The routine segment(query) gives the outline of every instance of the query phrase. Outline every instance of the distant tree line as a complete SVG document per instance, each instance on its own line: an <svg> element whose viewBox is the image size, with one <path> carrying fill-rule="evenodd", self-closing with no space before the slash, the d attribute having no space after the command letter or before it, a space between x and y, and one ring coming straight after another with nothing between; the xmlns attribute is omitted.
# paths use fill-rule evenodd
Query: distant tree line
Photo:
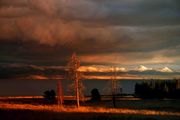
<svg viewBox="0 0 180 120"><path fill-rule="evenodd" d="M178 80L168 80L166 81L162 80L164 81L158 80L152 80L154 81L149 81L140 83L136 83L135 88L135 96L138 97L146 99L153 98L159 98L157 99L168 98L176 99L180 98L180 89L178 87Z"/></svg>

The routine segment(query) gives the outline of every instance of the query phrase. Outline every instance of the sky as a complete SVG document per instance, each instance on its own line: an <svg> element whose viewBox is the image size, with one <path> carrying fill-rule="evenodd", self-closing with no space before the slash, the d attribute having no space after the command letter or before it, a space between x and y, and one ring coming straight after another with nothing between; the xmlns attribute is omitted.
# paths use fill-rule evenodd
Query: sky
<svg viewBox="0 0 180 120"><path fill-rule="evenodd" d="M66 66L68 60L73 52L76 52L81 62L81 71L93 73L90 78L98 78L100 73L104 73L100 78L104 77L111 70L111 66L116 66L121 77L128 78L151 78L156 77L171 78L180 76L180 0L0 0L0 70L1 78L12 76L16 76L16 74L29 74L33 75L37 78L46 78L47 74L59 74L57 71L62 69L62 66ZM55 73L49 72L52 68Z"/></svg>

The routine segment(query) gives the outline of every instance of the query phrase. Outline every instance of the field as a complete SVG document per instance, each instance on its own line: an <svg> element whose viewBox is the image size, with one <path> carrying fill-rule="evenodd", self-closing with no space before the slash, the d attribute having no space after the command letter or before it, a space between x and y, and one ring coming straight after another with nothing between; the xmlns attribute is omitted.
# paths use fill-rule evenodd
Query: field
<svg viewBox="0 0 180 120"><path fill-rule="evenodd" d="M76 108L73 104L75 101L66 100L65 103L64 107L58 107L56 104L52 105L43 104L42 101L44 100L40 97L35 98L30 97L24 98L18 97L20 98L0 98L0 119L3 120L73 120L127 120L179 120L180 116L180 100L133 100L127 99L129 100L122 99L124 100L118 100L116 103L116 108L113 108L112 103L112 101L108 100L104 100L98 103L82 102L80 108Z"/></svg>

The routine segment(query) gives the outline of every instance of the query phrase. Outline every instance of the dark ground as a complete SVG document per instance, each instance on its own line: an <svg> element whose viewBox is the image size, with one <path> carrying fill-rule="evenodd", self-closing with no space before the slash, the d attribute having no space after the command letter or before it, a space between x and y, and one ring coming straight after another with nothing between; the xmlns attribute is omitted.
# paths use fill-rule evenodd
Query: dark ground
<svg viewBox="0 0 180 120"><path fill-rule="evenodd" d="M95 113L62 113L64 112L58 113L54 112L40 111L20 110L4 110L0 109L0 119L3 120L179 120L180 118L176 116L153 116L137 115L133 115L117 114L113 114Z"/></svg>

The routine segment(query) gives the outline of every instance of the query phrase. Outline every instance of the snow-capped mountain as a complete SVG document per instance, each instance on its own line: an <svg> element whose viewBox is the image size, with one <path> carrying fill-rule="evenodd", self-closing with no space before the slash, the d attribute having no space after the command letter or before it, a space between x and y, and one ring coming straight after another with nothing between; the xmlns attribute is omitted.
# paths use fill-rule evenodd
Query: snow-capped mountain
<svg viewBox="0 0 180 120"><path fill-rule="evenodd" d="M163 67L165 68L162 68L156 71L164 72L168 72L169 73L173 72L173 70L167 67Z"/></svg>
<svg viewBox="0 0 180 120"><path fill-rule="evenodd" d="M152 68L149 68L145 66L141 65L139 67L134 70L138 71L143 72L143 71L152 70Z"/></svg>

